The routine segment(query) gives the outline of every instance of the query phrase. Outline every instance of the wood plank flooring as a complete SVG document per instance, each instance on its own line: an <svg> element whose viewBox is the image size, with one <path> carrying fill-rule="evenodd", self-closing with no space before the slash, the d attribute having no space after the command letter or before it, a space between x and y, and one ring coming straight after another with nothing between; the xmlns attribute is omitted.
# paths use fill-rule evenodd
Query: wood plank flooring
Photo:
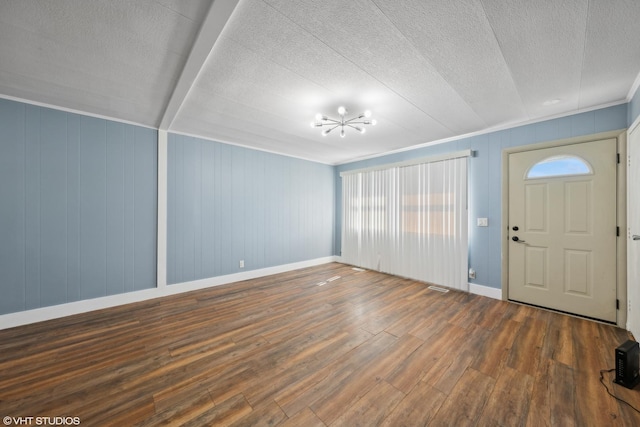
<svg viewBox="0 0 640 427"><path fill-rule="evenodd" d="M84 426L120 425L373 426L640 426L640 414L607 395L599 380L599 370L614 367L614 349L631 336L619 328L524 306L454 291L445 294L427 289L426 284L374 272L358 272L347 266L334 263L185 294L0 331L0 416L78 416ZM605 381L611 391L640 409L640 388L632 391L612 384L614 373L607 373ZM335 276L341 277L318 287L318 283Z"/></svg>

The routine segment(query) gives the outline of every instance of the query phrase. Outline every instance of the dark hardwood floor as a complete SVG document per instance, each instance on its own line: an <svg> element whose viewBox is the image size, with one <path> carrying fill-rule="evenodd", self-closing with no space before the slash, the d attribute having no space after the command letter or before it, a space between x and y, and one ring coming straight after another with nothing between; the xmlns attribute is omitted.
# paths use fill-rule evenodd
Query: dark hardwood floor
<svg viewBox="0 0 640 427"><path fill-rule="evenodd" d="M524 306L453 291L445 294L427 289L425 284L374 272L359 272L340 264L329 264L297 271L0 331L0 416L78 416L83 426L121 425L168 425L389 426L518 426L639 426L640 414L609 396L599 381L599 370L614 367L614 349L630 336L619 328ZM606 373L605 384L617 395L640 409L640 387L632 391L612 384L613 373ZM322 286L317 284L335 276L341 277Z"/></svg>

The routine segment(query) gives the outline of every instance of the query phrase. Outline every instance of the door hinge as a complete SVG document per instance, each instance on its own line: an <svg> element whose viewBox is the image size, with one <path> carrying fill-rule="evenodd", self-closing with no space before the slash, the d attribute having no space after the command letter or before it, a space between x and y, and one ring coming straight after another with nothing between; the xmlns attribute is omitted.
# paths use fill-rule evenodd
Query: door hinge
<svg viewBox="0 0 640 427"><path fill-rule="evenodd" d="M620 161L620 153L617 153L617 162L619 165Z"/></svg>
<svg viewBox="0 0 640 427"><path fill-rule="evenodd" d="M616 308L618 311L620 307L619 300L620 299L616 299Z"/></svg>
<svg viewBox="0 0 640 427"><path fill-rule="evenodd" d="M616 228L616 236L619 237L620 235L620 228L618 225Z"/></svg>

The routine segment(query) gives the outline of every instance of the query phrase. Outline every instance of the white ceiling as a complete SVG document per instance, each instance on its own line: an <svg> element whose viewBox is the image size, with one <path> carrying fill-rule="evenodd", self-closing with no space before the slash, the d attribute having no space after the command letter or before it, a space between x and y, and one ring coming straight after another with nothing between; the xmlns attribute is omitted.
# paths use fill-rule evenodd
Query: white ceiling
<svg viewBox="0 0 640 427"><path fill-rule="evenodd" d="M0 5L0 96L29 101L331 164L335 164L445 139L626 101L640 70L640 1L636 0L429 0L182 0L1 0ZM317 112L336 117L339 104L356 114L370 108L379 124L362 135L351 129L343 139L335 132L324 137L309 124Z"/></svg>

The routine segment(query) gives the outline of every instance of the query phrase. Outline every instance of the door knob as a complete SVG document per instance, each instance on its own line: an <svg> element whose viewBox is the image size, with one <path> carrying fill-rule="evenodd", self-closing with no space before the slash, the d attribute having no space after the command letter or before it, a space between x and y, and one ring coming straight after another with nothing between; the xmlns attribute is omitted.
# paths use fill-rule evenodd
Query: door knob
<svg viewBox="0 0 640 427"><path fill-rule="evenodd" d="M640 235L633 235L632 238L632 240L637 241L635 240L640 240Z"/></svg>
<svg viewBox="0 0 640 427"><path fill-rule="evenodd" d="M512 228L513 231L518 231L519 229L519 227L517 226L515 226L513 227Z"/></svg>
<svg viewBox="0 0 640 427"><path fill-rule="evenodd" d="M514 242L521 243L525 243L525 240L520 240L517 236L513 236L515 237L512 237L512 239Z"/></svg>

